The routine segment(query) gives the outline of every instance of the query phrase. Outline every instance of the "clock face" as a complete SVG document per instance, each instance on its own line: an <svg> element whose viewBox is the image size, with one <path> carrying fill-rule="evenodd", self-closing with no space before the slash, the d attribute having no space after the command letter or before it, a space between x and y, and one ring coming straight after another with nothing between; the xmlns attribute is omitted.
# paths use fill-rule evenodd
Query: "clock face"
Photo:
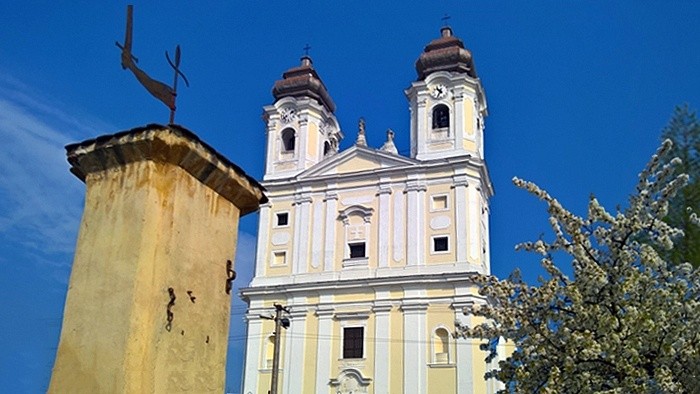
<svg viewBox="0 0 700 394"><path fill-rule="evenodd" d="M286 109L282 109L280 113L281 119L283 123L290 123L295 118L296 114L294 109L288 108L284 108Z"/></svg>
<svg viewBox="0 0 700 394"><path fill-rule="evenodd" d="M447 88L445 85L439 84L433 87L430 93L432 97L437 99L442 98L444 98L447 94Z"/></svg>

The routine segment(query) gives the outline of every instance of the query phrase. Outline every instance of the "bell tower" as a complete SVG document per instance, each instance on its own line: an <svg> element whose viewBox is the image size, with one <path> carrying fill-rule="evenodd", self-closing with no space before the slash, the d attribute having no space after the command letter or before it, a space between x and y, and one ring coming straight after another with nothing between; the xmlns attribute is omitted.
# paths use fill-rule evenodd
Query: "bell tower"
<svg viewBox="0 0 700 394"><path fill-rule="evenodd" d="M290 178L328 157L338 152L339 143L343 136L334 113L335 105L322 81L318 75L309 56L305 55L301 59L301 64L286 71L281 79L275 82L272 92L275 99L274 104L264 107L263 119L266 123L267 139L265 180Z"/></svg>
<svg viewBox="0 0 700 394"><path fill-rule="evenodd" d="M416 62L418 78L405 92L410 104L411 119L410 123L411 157L420 160L429 160L449 157L469 155L483 159L483 141L484 119L487 115L485 93L476 73L471 52L464 47L463 41L454 36L450 27L445 26L441 30L441 37L430 42Z"/></svg>

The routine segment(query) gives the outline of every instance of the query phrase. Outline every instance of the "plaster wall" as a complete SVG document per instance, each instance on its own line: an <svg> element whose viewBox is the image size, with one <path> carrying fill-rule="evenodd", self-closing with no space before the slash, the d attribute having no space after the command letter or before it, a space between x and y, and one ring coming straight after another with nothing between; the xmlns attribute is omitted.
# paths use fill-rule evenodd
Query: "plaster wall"
<svg viewBox="0 0 700 394"><path fill-rule="evenodd" d="M149 161L142 161L86 175L87 192L65 308L64 320L56 362L49 389L50 393L81 392L97 393L220 392L224 386L225 364L229 323L230 295L225 293L226 264L235 254L239 208L177 166ZM168 288L173 289L176 299L170 308L173 318L170 326L166 326L168 305L171 301Z"/></svg>

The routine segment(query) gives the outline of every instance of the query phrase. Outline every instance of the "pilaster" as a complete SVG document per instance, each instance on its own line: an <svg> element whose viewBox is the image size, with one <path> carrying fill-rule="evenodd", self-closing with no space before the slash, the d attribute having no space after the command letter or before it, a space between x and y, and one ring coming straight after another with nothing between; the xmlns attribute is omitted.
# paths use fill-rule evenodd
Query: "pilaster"
<svg viewBox="0 0 700 394"><path fill-rule="evenodd" d="M310 242L309 237L310 217L309 219L310 207L312 200L305 192L296 196L294 203L296 216L295 225L293 260L292 264L293 270L293 274L298 274L307 272L307 268Z"/></svg>
<svg viewBox="0 0 700 394"><path fill-rule="evenodd" d="M324 271L329 272L334 270L335 256L336 221L338 196L335 190L335 185L329 185L324 198L326 207L325 226L325 238L324 261Z"/></svg>
<svg viewBox="0 0 700 394"><path fill-rule="evenodd" d="M427 189L425 184L421 181L415 180L409 180L407 184L405 192L407 196L407 227L407 266L420 265L424 265L425 255L425 193Z"/></svg>
<svg viewBox="0 0 700 394"><path fill-rule="evenodd" d="M426 315L428 303L424 301L410 300L412 301L405 301L401 308L403 313L404 327L404 393L413 393L418 394L427 392L427 380L426 341L427 337L426 333L427 329Z"/></svg>
<svg viewBox="0 0 700 394"><path fill-rule="evenodd" d="M468 262L467 253L467 237L468 221L474 219L469 217L468 218L467 209L467 193L468 183L465 175L458 175L454 177L453 186L455 201L455 211L456 249L456 259L458 264L465 264Z"/></svg>
<svg viewBox="0 0 700 394"><path fill-rule="evenodd" d="M261 347L265 345L265 339L262 334L262 322L258 315L246 315L247 325L247 335L244 372L243 381L243 392L258 392L260 359L261 352L265 350Z"/></svg>
<svg viewBox="0 0 700 394"><path fill-rule="evenodd" d="M285 363L287 374L284 382L285 388L284 392L289 393L303 393L302 383L304 362L299 360L305 360L305 351L306 317L307 313L306 309L292 309L289 317L291 321L286 337L287 351L285 355Z"/></svg>
<svg viewBox="0 0 700 394"><path fill-rule="evenodd" d="M255 277L261 277L265 275L265 270L268 264L268 250L269 234L271 226L270 219L270 209L271 205L268 203L260 205L259 217L258 233L256 247L256 256Z"/></svg>
<svg viewBox="0 0 700 394"><path fill-rule="evenodd" d="M333 345L331 338L333 337L332 326L332 321L335 308L326 304L332 302L332 296L321 296L320 304L316 311L316 315L318 318L318 343L316 359L316 380L315 389L317 393L327 392L329 383L331 376L331 350Z"/></svg>
<svg viewBox="0 0 700 394"><path fill-rule="evenodd" d="M377 245L378 253L378 268L384 268L389 266L389 248L385 247L389 244L390 230L391 226L390 219L390 211L391 207L390 203L392 190L387 184L380 181L380 185L377 194L379 198L378 227L378 241ZM389 180L383 180L383 182L387 182Z"/></svg>
<svg viewBox="0 0 700 394"><path fill-rule="evenodd" d="M390 300L380 300L379 298L388 298L388 292L377 292L377 300L372 308L375 315L375 347L374 352L375 356L374 381L374 393L390 393L390 350L391 336L390 313L392 306Z"/></svg>

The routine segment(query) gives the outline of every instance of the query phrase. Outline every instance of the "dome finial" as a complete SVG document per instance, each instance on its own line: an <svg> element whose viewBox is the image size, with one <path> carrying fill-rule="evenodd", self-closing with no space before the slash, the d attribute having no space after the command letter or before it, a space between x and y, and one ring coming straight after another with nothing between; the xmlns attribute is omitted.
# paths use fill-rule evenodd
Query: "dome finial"
<svg viewBox="0 0 700 394"><path fill-rule="evenodd" d="M448 24L448 20L452 18L448 15L450 14L446 14L440 19L443 21L443 25L441 28L441 36L444 37L448 37L452 36L452 30Z"/></svg>
<svg viewBox="0 0 700 394"><path fill-rule="evenodd" d="M304 52L304 53L301 58L301 66L311 66L312 62L311 58L309 55L309 51L311 48L308 43L302 48Z"/></svg>

